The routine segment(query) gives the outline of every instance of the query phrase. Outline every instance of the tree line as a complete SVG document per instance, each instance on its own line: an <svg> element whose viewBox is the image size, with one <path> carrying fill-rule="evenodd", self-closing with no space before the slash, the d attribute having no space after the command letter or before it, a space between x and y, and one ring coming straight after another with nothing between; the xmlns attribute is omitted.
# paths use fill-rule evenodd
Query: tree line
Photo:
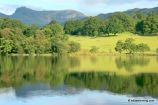
<svg viewBox="0 0 158 105"><path fill-rule="evenodd" d="M106 19L104 19L97 17L90 17L80 20L70 20L66 22L65 22L64 26L55 21L52 21L48 24L42 27L39 27L35 25L27 25L17 20L5 18L0 18L0 54L13 54L11 53L20 54L46 54L50 53L55 54L69 53L76 52L80 50L80 44L76 42L70 42L68 36L65 34L77 35L96 36L113 35L117 35L118 33L125 32L129 32L136 33L144 35L148 35L157 34L158 32L158 14L156 13L151 13L147 15L139 14L135 14L131 16L128 15L124 13L115 13ZM125 50L129 50L129 54L130 53L136 52L130 50L126 48L127 49L121 48L123 47L119 45L123 43L122 42L118 42L115 49L119 52L121 52ZM96 52L97 48L91 48L93 49L89 52ZM145 46L147 45L141 44L143 45L139 45L139 49ZM132 50L135 50L135 47L133 47ZM138 51L141 49L137 50Z"/></svg>
<svg viewBox="0 0 158 105"><path fill-rule="evenodd" d="M17 20L14 20L6 18L0 18L0 54L4 54L3 55L15 53L16 54L45 54L50 53L54 54L69 53L78 51L80 49L80 45L79 44L75 42L70 42L68 39L68 35L67 37L64 33L63 26L61 26L58 22L54 21L53 21L46 25L42 27L37 27L39 26L33 25L29 26L24 24Z"/></svg>
<svg viewBox="0 0 158 105"><path fill-rule="evenodd" d="M64 29L66 34L77 35L97 36L110 35L112 34L115 35L119 33L126 32L130 32L139 34L144 35L149 35L158 33L158 13L152 13L145 15L140 13L134 14L130 16L125 13L117 12L119 13L115 13L108 18L106 19L101 18L96 16L97 17L89 17L82 20L71 20L67 21L64 25Z"/></svg>

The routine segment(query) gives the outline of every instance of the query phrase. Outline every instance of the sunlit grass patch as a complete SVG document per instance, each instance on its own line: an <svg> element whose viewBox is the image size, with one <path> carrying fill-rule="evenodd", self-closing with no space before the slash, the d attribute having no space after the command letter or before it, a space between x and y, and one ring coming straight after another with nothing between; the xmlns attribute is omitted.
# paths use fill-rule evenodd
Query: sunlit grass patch
<svg viewBox="0 0 158 105"><path fill-rule="evenodd" d="M116 44L118 40L123 40L123 41L127 39L128 38L133 38L135 41L135 43L143 43L148 44L149 48L150 46L151 51L147 53L156 53L156 49L158 48L158 36L140 36L135 34L129 33L121 33L116 36L106 37L96 37L80 36L75 36L69 35L69 40L79 42L81 45L81 51L79 52L88 51L93 47L91 46L96 46L98 49L99 47L98 52L111 53L116 53L115 49L114 49Z"/></svg>

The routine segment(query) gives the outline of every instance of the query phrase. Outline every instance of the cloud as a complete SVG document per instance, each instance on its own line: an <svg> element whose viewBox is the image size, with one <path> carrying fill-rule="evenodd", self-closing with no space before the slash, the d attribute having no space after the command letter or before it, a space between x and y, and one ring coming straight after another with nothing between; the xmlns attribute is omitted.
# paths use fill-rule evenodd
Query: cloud
<svg viewBox="0 0 158 105"><path fill-rule="evenodd" d="M109 5L121 5L130 4L134 4L140 2L148 2L157 1L155 0L105 0L106 2L105 3Z"/></svg>
<svg viewBox="0 0 158 105"><path fill-rule="evenodd" d="M158 1L158 0L76 0L79 1L85 4L86 5L93 5L91 6L100 4L113 5L119 5L117 4L121 5L120 4L124 5L122 4L127 4L141 2L154 2Z"/></svg>
<svg viewBox="0 0 158 105"><path fill-rule="evenodd" d="M79 0L80 2L86 5L96 5L100 4L105 3L105 0Z"/></svg>
<svg viewBox="0 0 158 105"><path fill-rule="evenodd" d="M107 13L119 11L124 11L129 9L138 8L150 8L158 6L158 0L83 0L86 2L81 2L85 5L80 6L80 10L85 12L86 13L91 14L89 15L94 15L102 13Z"/></svg>
<svg viewBox="0 0 158 105"><path fill-rule="evenodd" d="M31 8L31 9L40 10L55 10L72 9L77 10L82 12L86 14L87 15L96 15L100 13L106 13L118 11L123 11L128 9L137 8L149 8L153 7L158 6L158 0L0 0L0 12L4 13L9 14L13 13L17 7L25 6Z"/></svg>
<svg viewBox="0 0 158 105"><path fill-rule="evenodd" d="M17 5L1 5L0 3L0 12L6 14L6 15L10 15L10 14L14 13L14 12L16 9Z"/></svg>

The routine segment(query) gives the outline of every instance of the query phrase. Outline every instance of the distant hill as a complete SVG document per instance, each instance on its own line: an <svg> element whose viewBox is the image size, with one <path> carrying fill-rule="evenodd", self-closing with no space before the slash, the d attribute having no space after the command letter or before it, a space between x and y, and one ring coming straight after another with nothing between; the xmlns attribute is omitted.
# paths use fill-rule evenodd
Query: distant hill
<svg viewBox="0 0 158 105"><path fill-rule="evenodd" d="M158 7L154 7L156 8L147 8L141 9L137 8L128 10L126 11L121 12L123 13L127 13L125 14L132 15L138 13L147 14L153 12L158 12ZM97 15L102 18L107 18L113 14L117 12L115 12L113 13L101 14Z"/></svg>
<svg viewBox="0 0 158 105"><path fill-rule="evenodd" d="M55 20L61 23L62 24L66 21L72 19L76 20L77 19L82 19L86 17L87 16L82 13L74 10L67 10L51 11L39 11L33 10L25 7L21 7L16 9L15 13L14 13L11 15L7 15L0 13L0 17L6 17L19 20L27 24L35 24L41 26L45 25L46 24L47 24L53 20ZM149 8L139 9L137 8L121 12L124 13L126 13L130 15L132 15L136 13L140 13L147 14L153 12L158 12L158 7L154 7L156 8ZM98 17L105 18L107 18L113 14L114 13L108 13L106 14L99 14Z"/></svg>
<svg viewBox="0 0 158 105"><path fill-rule="evenodd" d="M24 7L19 7L21 8L17 8L14 14L10 15L11 16L3 14L0 13L0 17L7 17L20 20L21 21L27 24L36 24L40 26L44 26L43 25L47 24L53 20L55 20L61 23L61 24L70 19L81 19L86 17L83 13L73 10L69 10L53 11L37 11Z"/></svg>
<svg viewBox="0 0 158 105"><path fill-rule="evenodd" d="M0 13L0 17L9 17L7 15Z"/></svg>

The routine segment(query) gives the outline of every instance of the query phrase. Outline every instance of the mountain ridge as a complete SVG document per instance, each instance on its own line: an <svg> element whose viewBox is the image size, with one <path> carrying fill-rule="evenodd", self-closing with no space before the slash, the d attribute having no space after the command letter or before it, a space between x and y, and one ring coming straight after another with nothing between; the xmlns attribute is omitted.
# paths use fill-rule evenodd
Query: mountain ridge
<svg viewBox="0 0 158 105"><path fill-rule="evenodd" d="M47 24L53 20L55 20L62 24L64 24L65 21L72 19L76 20L77 19L82 19L87 17L86 15L81 12L74 10L69 9L67 10L55 10L45 11L47 10L39 11L35 10L25 7L21 7L17 8L15 12L11 15L5 15L7 14L0 13L0 17L16 19L22 21L22 22L30 25L31 24L35 24L39 26L42 26ZM129 15L135 14L136 13L140 13L147 14L153 12L158 12L158 7L153 7L155 8L144 8L142 9L138 8L130 9L126 11L122 11L121 13L125 13ZM103 18L107 18L113 14L118 12L114 12L112 13L105 13L105 14L103 13L96 16Z"/></svg>
<svg viewBox="0 0 158 105"><path fill-rule="evenodd" d="M81 19L86 17L87 16L82 13L78 11L74 10L62 10L42 11L38 11L25 7L19 7L21 8L17 8L15 12L11 15L7 15L0 13L0 17L6 17L19 20L23 22L23 23L30 24L36 24L40 26L42 26L46 24L47 24L53 20L55 20L61 23L62 24L66 21L72 19Z"/></svg>
<svg viewBox="0 0 158 105"><path fill-rule="evenodd" d="M103 13L96 16L103 18L107 18L111 16L112 14L120 12L121 13L125 13L129 15L134 15L132 14L138 13L147 14L153 12L158 12L158 7L153 7L155 8L141 8L143 9L137 8L131 9L124 11L119 11L111 13L107 13L105 14Z"/></svg>

